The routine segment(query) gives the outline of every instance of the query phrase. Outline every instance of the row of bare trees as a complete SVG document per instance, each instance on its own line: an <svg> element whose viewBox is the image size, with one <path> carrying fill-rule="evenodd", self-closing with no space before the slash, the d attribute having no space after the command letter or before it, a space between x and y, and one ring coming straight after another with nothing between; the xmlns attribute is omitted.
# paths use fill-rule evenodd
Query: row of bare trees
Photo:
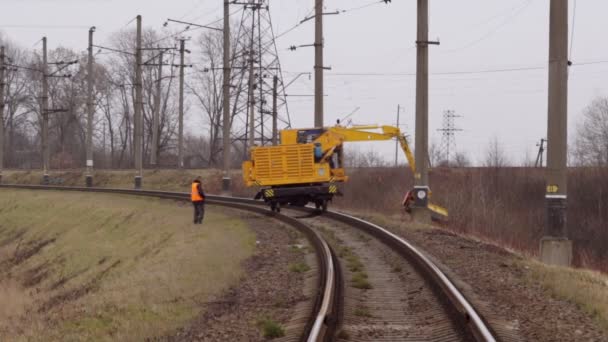
<svg viewBox="0 0 608 342"><path fill-rule="evenodd" d="M112 48L95 50L94 81L95 114L94 119L94 157L96 166L102 168L128 168L133 166L134 63L135 31L121 31L113 34L103 45ZM186 73L185 136L184 144L187 167L215 167L222 161L222 85L222 36L216 32L210 31L189 42L194 53L190 54ZM1 123L5 128L5 167L10 168L41 168L41 131L42 63L41 52L23 48L0 33L0 44L6 47L5 112ZM48 51L48 62L63 62L75 60L79 62L63 70L59 76L68 73L72 77L49 77L49 137L52 169L80 168L85 166L87 63L87 52L57 46ZM179 56L177 49L165 52L163 78L159 80L157 51L146 49L177 45L174 37L161 36L159 32L148 28L143 34L144 60L154 65L143 66L144 161L149 162L152 149L153 114L156 110L157 82L161 82L158 153L159 166L172 167L177 165L177 141L179 100L177 83ZM242 91L242 73L234 72L232 98L240 98ZM235 139L235 166L245 153L244 146ZM240 107L243 101L234 101L233 120ZM50 64L49 74L58 69L54 64ZM232 59L239 63L237 52ZM236 51L236 40L232 51ZM195 126L193 122L204 123Z"/></svg>
<svg viewBox="0 0 608 342"><path fill-rule="evenodd" d="M110 36L106 44L115 51L97 50L94 72L96 114L94 125L95 165L104 168L127 168L133 165L133 141L134 65L135 35L133 31L120 31ZM189 58L191 66L186 75L186 135L185 139L186 167L217 167L222 159L222 54L223 44L221 34L210 30L189 42L194 52ZM2 123L5 129L5 166L11 168L38 168L41 163L41 101L42 61L40 52L23 48L0 33L0 44L6 46L7 62L5 88L5 108ZM76 60L80 62L65 70L73 77L53 77L49 79L49 107L55 111L50 117L51 168L79 168L85 166L86 52L60 47L49 51L49 61L55 62ZM594 100L585 110L575 133L571 150L571 164L579 166L608 166L608 98L601 97ZM166 70L162 79L160 108L158 158L160 167L176 166L178 108L177 79L177 51L165 53ZM144 118L144 160L149 161L152 139L152 116L156 108L156 84L159 80L157 66L143 66ZM246 153L238 128L245 125L238 121L237 114L247 102L245 88L245 72L233 72L231 82L232 114L234 165L238 165ZM377 153L353 150L346 161L349 167L376 167L393 165ZM498 167L510 165L508 158L497 139L489 144L482 162L485 166ZM465 154L459 153L448 163L436 147L431 146L429 157L433 166L470 166L471 162ZM176 44L173 37L168 39L155 30L144 30L143 44L146 49ZM239 43L236 36L232 38L232 66L246 65L248 54L238 49ZM144 59L155 65L157 51L145 50ZM203 122L195 127L191 122Z"/></svg>

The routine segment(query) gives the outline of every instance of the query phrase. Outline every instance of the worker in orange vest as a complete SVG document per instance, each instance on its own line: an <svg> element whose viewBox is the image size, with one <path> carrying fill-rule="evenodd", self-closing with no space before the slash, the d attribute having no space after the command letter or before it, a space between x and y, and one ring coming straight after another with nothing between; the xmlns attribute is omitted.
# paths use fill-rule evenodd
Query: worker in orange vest
<svg viewBox="0 0 608 342"><path fill-rule="evenodd" d="M205 194L203 190L200 177L197 177L193 182L191 188L191 200L193 204L194 208L194 224L202 224L204 216L204 212Z"/></svg>

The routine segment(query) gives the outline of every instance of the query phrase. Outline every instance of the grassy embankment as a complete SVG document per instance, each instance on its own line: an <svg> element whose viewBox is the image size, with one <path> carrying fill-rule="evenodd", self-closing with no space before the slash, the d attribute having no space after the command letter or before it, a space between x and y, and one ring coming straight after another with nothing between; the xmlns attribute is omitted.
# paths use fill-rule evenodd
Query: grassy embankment
<svg viewBox="0 0 608 342"><path fill-rule="evenodd" d="M204 226L191 225L191 206L154 199L96 194L21 191L0 189L0 330L0 340L142 340L147 337L161 335L185 324L199 313L200 304L237 282L241 274L240 263L254 251L255 236L240 219L213 211L208 212Z"/></svg>

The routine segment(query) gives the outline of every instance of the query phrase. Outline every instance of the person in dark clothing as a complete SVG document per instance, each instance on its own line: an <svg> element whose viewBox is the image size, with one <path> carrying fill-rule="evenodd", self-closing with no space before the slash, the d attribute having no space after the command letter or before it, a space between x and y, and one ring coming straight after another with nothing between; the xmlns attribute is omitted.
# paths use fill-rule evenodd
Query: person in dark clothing
<svg viewBox="0 0 608 342"><path fill-rule="evenodd" d="M193 182L191 188L191 198L194 208L194 224L202 224L204 216L204 212L205 194L203 190L200 177L197 177Z"/></svg>

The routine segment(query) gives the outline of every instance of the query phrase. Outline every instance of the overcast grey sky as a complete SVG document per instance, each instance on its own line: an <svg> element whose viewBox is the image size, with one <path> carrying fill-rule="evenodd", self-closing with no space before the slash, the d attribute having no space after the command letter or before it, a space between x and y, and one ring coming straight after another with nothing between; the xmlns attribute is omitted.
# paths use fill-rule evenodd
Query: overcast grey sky
<svg viewBox="0 0 608 342"><path fill-rule="evenodd" d="M430 38L440 38L441 45L430 49L430 131L432 139L439 144L443 110L451 109L463 117L457 120L457 126L465 130L457 135L458 150L465 151L475 160L480 161L490 140L497 137L513 161L520 162L527 154L532 158L537 153L535 143L546 135L547 105L547 77L549 0L430 0ZM356 124L395 124L397 104L403 107L402 116L407 133L414 133L415 79L416 0L393 0L391 4L378 4L325 17L325 62L333 70L326 73L326 123L331 123L360 107L352 119ZM162 31L162 23L170 17L204 24L221 18L223 0L0 0L0 31L25 48L40 48L34 44L44 35L48 36L50 47L62 46L85 50L88 26L97 26L97 40L102 42L113 32L134 25L131 21L138 13L144 16L144 26ZM578 0L571 58L574 63L605 62L571 67L569 109L571 138L583 110L595 96L608 96L608 46L606 42L608 2L599 0ZM311 72L314 63L312 47L288 52L289 45L311 44L314 37L314 25L311 20L278 39L277 43L286 82L300 72ZM313 9L315 0L270 0L274 32L280 33L293 26ZM292 98L289 105L294 127L312 126L313 121L313 98ZM326 11L351 9L375 2L371 0L325 0ZM303 76L287 90L293 94L313 94L314 82ZM382 143L372 147L388 157L393 154L394 144ZM570 17L572 22L574 1L570 0ZM518 71L488 72L505 69L523 69Z"/></svg>

